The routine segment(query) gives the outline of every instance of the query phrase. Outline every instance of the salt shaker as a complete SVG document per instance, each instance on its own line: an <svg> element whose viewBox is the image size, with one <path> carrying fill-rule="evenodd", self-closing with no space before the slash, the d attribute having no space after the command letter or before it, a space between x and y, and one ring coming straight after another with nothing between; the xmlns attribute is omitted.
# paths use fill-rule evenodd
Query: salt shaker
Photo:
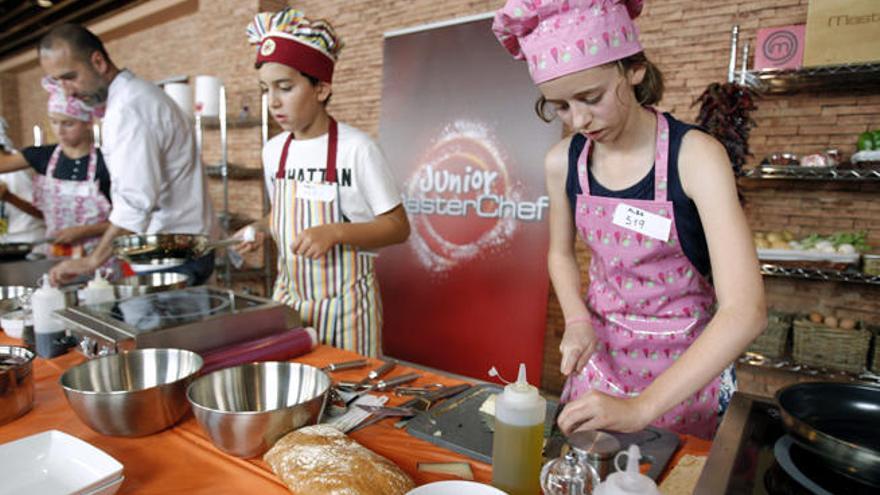
<svg viewBox="0 0 880 495"><path fill-rule="evenodd" d="M589 495L600 482L598 474L592 466L584 463L575 451L570 450L562 457L548 461L542 469L540 479L541 488L545 495Z"/></svg>

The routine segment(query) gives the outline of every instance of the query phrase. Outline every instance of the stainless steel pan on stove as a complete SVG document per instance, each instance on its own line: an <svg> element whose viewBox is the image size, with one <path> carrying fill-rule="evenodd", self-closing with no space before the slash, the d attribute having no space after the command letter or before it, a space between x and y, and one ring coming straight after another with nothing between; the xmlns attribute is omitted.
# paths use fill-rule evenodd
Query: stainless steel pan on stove
<svg viewBox="0 0 880 495"><path fill-rule="evenodd" d="M822 457L834 470L859 481L880 487L880 387L864 384L823 382L793 384L778 391L776 395L784 425L798 444Z"/></svg>
<svg viewBox="0 0 880 495"><path fill-rule="evenodd" d="M114 239L113 246L115 255L134 265L154 265L158 267L172 265L178 265L188 260L199 258L217 248L225 247L240 243L241 239L230 239L218 241L210 241L207 236L190 234L148 234L144 235L135 234L118 237Z"/></svg>

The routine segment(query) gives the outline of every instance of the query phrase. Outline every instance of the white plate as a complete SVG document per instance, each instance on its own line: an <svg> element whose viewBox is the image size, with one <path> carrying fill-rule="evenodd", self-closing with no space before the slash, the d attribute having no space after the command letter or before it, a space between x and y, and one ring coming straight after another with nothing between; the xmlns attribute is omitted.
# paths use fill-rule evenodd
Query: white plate
<svg viewBox="0 0 880 495"><path fill-rule="evenodd" d="M489 485L470 481L440 481L427 484L416 488L406 493L406 495L506 495L506 493Z"/></svg>
<svg viewBox="0 0 880 495"><path fill-rule="evenodd" d="M118 489L122 482L122 465L112 457L88 443L70 435L56 430L51 430L0 445L0 495L25 494L56 495L84 495L93 494L110 495Z"/></svg>
<svg viewBox="0 0 880 495"><path fill-rule="evenodd" d="M826 253L811 251L788 249L772 249L758 248L757 252L759 260L772 261L825 261L837 263L841 263L854 264L858 262L860 257L859 253L851 254Z"/></svg>

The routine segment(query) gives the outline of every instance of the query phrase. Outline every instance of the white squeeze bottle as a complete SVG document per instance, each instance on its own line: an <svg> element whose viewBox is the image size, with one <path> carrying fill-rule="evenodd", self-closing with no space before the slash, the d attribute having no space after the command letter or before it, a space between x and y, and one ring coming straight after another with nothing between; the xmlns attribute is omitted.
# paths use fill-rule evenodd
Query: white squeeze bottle
<svg viewBox="0 0 880 495"><path fill-rule="evenodd" d="M537 388L529 384L526 379L526 366L521 362L517 381L506 385L502 393L497 395L495 406L495 420L492 456L492 464L493 470L492 485L512 495L535 495L540 493L540 476L545 415L546 411L546 400L539 395Z"/></svg>
<svg viewBox="0 0 880 495"><path fill-rule="evenodd" d="M58 345L56 341L62 337L65 329L63 323L54 317L54 311L66 308L65 296L59 289L52 287L49 283L48 276L44 275L41 279L41 286L34 291L31 298L34 328L34 334L37 354L44 358L53 357L63 352L65 348Z"/></svg>
<svg viewBox="0 0 880 495"><path fill-rule="evenodd" d="M113 287L102 275L99 270L95 273L95 278L88 283L86 287L79 291L79 296L82 300L81 304L89 305L98 304L106 302L111 302L115 300L115 296Z"/></svg>

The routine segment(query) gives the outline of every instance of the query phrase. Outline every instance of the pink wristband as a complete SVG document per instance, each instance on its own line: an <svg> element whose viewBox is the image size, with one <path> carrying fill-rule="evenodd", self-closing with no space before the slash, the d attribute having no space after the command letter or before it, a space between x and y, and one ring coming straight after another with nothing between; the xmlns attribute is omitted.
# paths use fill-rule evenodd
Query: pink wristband
<svg viewBox="0 0 880 495"><path fill-rule="evenodd" d="M574 324L584 322L589 322L591 318L589 317L591 316L584 316L580 317L576 317L570 318L565 320L565 324L566 328Z"/></svg>

